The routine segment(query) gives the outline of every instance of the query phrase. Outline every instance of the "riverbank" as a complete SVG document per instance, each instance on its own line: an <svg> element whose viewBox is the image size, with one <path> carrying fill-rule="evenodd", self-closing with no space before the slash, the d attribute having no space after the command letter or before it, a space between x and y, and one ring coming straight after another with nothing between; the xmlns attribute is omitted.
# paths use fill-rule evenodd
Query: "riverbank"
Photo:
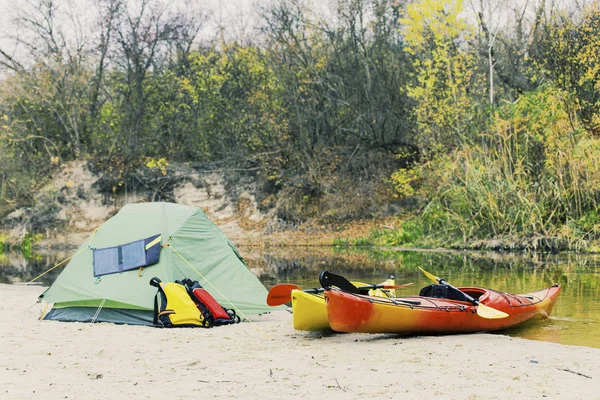
<svg viewBox="0 0 600 400"><path fill-rule="evenodd" d="M281 312L255 317L254 322L210 329L156 329L147 327L38 321L40 307L35 301L44 288L37 286L0 285L0 318L5 322L0 327L0 344L3 354L0 364L0 397L9 399L66 398L108 399L115 397L136 398L184 398L197 397L281 399L295 397L362 398L424 398L432 396L445 399L517 399L550 398L588 399L598 395L596 382L600 377L600 349L559 345L489 334L405 338L394 335L307 333L293 330L289 312Z"/></svg>
<svg viewBox="0 0 600 400"><path fill-rule="evenodd" d="M411 248L509 251L542 251L557 252L565 250L575 250L581 252L599 252L600 243L591 236L569 234L565 236L525 235L505 235L484 239L473 236L468 240L458 239L452 234L438 236L424 233L419 213L404 212L390 204L382 204L369 214L351 214L346 218L329 218L325 209L317 216L305 216L299 219L281 219L275 206L266 206L257 191L256 182L251 180L232 185L224 175L216 172L204 173L189 173L188 168L180 165L175 169L182 179L172 187L171 201L201 208L214 223L238 246L261 247L296 246L379 247L390 250ZM100 226L128 203L148 201L152 193L142 190L111 196L99 190L98 183L102 175L92 171L87 163L78 161L69 163L46 185L36 194L34 206L19 207L0 220L0 253L17 250L27 254L77 248Z"/></svg>

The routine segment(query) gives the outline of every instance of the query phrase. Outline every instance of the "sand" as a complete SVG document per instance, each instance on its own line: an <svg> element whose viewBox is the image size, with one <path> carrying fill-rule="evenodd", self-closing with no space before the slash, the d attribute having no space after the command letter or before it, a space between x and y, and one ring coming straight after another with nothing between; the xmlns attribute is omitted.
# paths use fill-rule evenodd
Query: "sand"
<svg viewBox="0 0 600 400"><path fill-rule="evenodd" d="M66 323L37 320L42 308L35 301L44 288L36 286L0 285L0 399L132 399L136 398L167 399L229 398L252 399L313 398L356 399L600 399L600 349L552 344L492 334L457 335L432 337L401 337L396 335L315 333L293 331L290 312L282 311L254 317L253 322L209 329L166 329L108 324Z"/></svg>

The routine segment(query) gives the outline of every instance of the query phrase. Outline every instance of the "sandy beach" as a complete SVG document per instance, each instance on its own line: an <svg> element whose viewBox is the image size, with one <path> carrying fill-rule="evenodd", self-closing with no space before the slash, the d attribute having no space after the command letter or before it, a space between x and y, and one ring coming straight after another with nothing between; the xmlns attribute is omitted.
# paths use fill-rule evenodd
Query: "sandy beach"
<svg viewBox="0 0 600 400"><path fill-rule="evenodd" d="M0 349L0 399L122 399L145 398L169 399L209 398L276 399L286 398L395 399L600 399L600 349L552 344L491 334L460 335L433 337L403 337L392 335L310 333L293 331L290 312L282 311L254 317L253 322L209 329L163 329L102 323L92 324L37 321L42 307L35 301L44 288L37 286L0 285Z"/></svg>

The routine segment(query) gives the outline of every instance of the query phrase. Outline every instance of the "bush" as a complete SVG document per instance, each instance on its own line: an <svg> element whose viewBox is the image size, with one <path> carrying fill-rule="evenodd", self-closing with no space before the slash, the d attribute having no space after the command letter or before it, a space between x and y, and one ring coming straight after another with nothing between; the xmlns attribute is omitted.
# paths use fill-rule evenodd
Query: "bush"
<svg viewBox="0 0 600 400"><path fill-rule="evenodd" d="M536 92L527 93L515 102L503 106L495 113L492 129L480 135L476 144L465 145L453 152L430 161L422 166L420 175L425 179L420 191L421 196L429 201L422 214L424 233L436 237L465 242L471 239L491 238L507 236L548 236L565 234L564 225L578 226L571 234L587 229L596 232L594 215L597 215L600 196L600 141L591 137L581 129L573 112L574 105L568 95L548 86Z"/></svg>

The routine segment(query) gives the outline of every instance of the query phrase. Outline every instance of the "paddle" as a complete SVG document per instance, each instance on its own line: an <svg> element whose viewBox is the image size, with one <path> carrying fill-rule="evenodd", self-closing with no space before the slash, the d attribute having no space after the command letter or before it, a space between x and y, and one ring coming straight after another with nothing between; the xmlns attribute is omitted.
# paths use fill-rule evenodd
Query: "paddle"
<svg viewBox="0 0 600 400"><path fill-rule="evenodd" d="M272 287L268 293L267 298L267 305L274 306L282 305L291 301L291 290L301 290L304 292L315 294L324 292L326 288L315 288L303 290L298 286L293 284L277 284ZM374 284L357 287L353 285L352 286L359 290L380 289L393 289L400 288L412 285L412 282L407 284L399 285L394 285Z"/></svg>
<svg viewBox="0 0 600 400"><path fill-rule="evenodd" d="M465 293L461 291L444 280L426 271L420 267L418 267L428 278L435 282L440 284L445 285L461 293L468 301L477 306L477 313L480 317L488 319L499 319L508 317L509 315L503 312L482 304L477 300Z"/></svg>
<svg viewBox="0 0 600 400"><path fill-rule="evenodd" d="M267 305L272 306L278 306L286 303L291 300L291 290L302 290L299 286L291 284L276 284L269 290L266 301ZM320 289L314 288L316 289L308 289L307 292L310 293L316 293Z"/></svg>
<svg viewBox="0 0 600 400"><path fill-rule="evenodd" d="M337 287L343 291L355 294L360 294L362 287L357 287L349 281L344 277L340 275L334 274L327 271L322 271L319 276L319 281L324 288L328 289L334 286ZM394 298L393 301L400 302L412 305L419 305L422 303L420 301L416 301ZM388 288L395 288L408 286L413 284L411 283ZM372 285L371 288L375 288L381 285Z"/></svg>
<svg viewBox="0 0 600 400"><path fill-rule="evenodd" d="M334 274L327 271L322 271L319 276L319 281L323 288L330 288L334 285L343 291L356 294L360 294L360 290L353 284L344 277L343 276Z"/></svg>

